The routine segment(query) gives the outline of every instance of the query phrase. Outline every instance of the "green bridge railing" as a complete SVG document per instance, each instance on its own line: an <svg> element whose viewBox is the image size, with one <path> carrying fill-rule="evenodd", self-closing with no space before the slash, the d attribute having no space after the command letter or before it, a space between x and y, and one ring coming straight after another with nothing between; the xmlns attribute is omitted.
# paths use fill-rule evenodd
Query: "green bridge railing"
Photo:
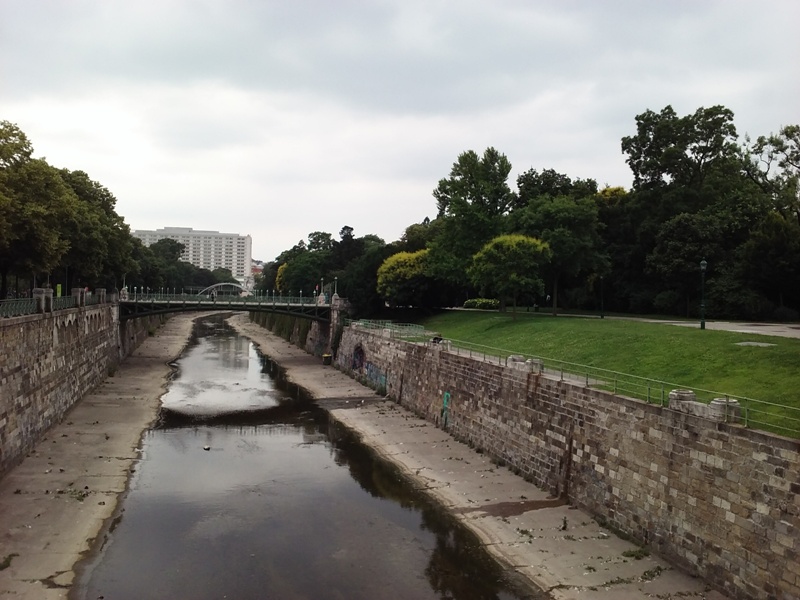
<svg viewBox="0 0 800 600"><path fill-rule="evenodd" d="M31 298L20 298L18 299L9 299L0 301L0 318L5 317L9 317L20 316L29 314L33 314L37 312L37 303L35 299Z"/></svg>

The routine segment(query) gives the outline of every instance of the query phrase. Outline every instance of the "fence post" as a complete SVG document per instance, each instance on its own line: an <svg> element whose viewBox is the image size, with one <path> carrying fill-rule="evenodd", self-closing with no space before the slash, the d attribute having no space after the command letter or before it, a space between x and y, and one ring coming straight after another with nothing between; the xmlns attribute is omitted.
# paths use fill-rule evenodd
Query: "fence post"
<svg viewBox="0 0 800 600"><path fill-rule="evenodd" d="M84 288L72 288L72 295L75 299L76 306L81 307L85 306L86 298L86 293Z"/></svg>
<svg viewBox="0 0 800 600"><path fill-rule="evenodd" d="M48 313L53 311L53 290L50 288L33 288L33 297L36 302L36 309L38 313Z"/></svg>

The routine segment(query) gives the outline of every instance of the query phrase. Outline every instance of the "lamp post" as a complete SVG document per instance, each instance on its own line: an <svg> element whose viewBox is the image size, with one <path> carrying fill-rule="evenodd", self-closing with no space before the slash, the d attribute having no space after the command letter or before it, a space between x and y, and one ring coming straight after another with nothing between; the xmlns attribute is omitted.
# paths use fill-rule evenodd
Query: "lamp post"
<svg viewBox="0 0 800 600"><path fill-rule="evenodd" d="M704 290L704 286L705 274L708 262L703 258L700 263L701 281L701 294L700 317L700 329L703 330L705 329L705 307Z"/></svg>
<svg viewBox="0 0 800 600"><path fill-rule="evenodd" d="M338 293L338 277L339 276L335 277L334 295L337 295Z"/></svg>

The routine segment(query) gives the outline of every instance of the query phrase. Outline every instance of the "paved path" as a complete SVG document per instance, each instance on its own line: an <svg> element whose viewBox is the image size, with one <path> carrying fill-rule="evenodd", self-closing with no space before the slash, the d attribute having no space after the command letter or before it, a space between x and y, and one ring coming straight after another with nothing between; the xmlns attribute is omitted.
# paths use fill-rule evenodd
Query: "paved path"
<svg viewBox="0 0 800 600"><path fill-rule="evenodd" d="M788 324L774 323L746 322L712 321L706 321L706 330L722 330L740 333L781 337L800 338L800 324L792 323ZM638 319L647 322L667 324L678 326L700 328L699 322L693 321ZM627 317L608 317L622 319Z"/></svg>

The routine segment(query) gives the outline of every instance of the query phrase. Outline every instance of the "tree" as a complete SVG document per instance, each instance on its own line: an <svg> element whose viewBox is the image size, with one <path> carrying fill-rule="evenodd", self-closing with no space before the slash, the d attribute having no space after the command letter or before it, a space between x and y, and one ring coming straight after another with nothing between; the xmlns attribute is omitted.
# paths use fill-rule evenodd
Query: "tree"
<svg viewBox="0 0 800 600"><path fill-rule="evenodd" d="M318 231L316 231L308 234L308 242L307 249L310 251L331 251L334 245L334 241L331 234Z"/></svg>
<svg viewBox="0 0 800 600"><path fill-rule="evenodd" d="M542 196L556 197L561 196L580 198L595 195L598 191L597 182L592 179L577 179L573 181L569 176L559 173L552 169L546 169L539 173L536 169L531 169L517 177L518 193L513 209L524 207L530 199Z"/></svg>
<svg viewBox="0 0 800 600"><path fill-rule="evenodd" d="M170 263L178 261L182 255L185 249L185 245L175 240L168 238L162 238L150 245L149 248L154 255L165 263Z"/></svg>
<svg viewBox="0 0 800 600"><path fill-rule="evenodd" d="M500 216L506 213L514 200L514 195L506 183L512 167L506 156L489 146L481 158L472 150L462 153L454 164L448 178L440 180L434 192L439 216L456 216L461 213L466 204L481 213L490 217Z"/></svg>
<svg viewBox="0 0 800 600"><path fill-rule="evenodd" d="M416 223L408 226L401 237L398 246L402 251L413 252L427 248L429 243L435 238L443 221L442 219L437 219L431 222L427 217L420 223Z"/></svg>
<svg viewBox="0 0 800 600"><path fill-rule="evenodd" d="M377 291L388 303L394 306L428 306L430 302L426 300L429 284L429 279L426 275L426 262L429 252L428 250L419 250L412 253L404 252L395 253L384 260L377 272Z"/></svg>
<svg viewBox="0 0 800 600"><path fill-rule="evenodd" d="M212 270L211 272L215 279L217 283L239 283L236 279L232 274L231 269L219 267Z"/></svg>
<svg viewBox="0 0 800 600"><path fill-rule="evenodd" d="M335 270L339 269L343 269L352 261L362 255L364 248L364 242L354 237L354 229L349 226L343 226L339 233L340 237L340 241L334 241L331 256L331 268Z"/></svg>
<svg viewBox="0 0 800 600"><path fill-rule="evenodd" d="M622 137L622 151L629 156L626 160L633 172L635 189L654 187L672 184L688 186L701 184L707 172L716 162L737 155L738 149L732 111L722 106L714 106L710 108L699 108L694 114L679 118L673 108L668 105L658 114L648 110L636 117L637 135Z"/></svg>
<svg viewBox="0 0 800 600"><path fill-rule="evenodd" d="M709 260L709 264L718 266L721 261L722 224L714 216L700 213L682 213L665 223L660 230L654 249L647 258L647 267L661 279L663 291L654 300L656 311L670 313L681 310L680 302L684 301L685 316L689 316L691 299L699 294L699 261L704 258Z"/></svg>
<svg viewBox="0 0 800 600"><path fill-rule="evenodd" d="M785 216L791 216L800 224L800 125L783 126L778 134L758 137L755 143L750 147L748 138L742 150L748 176L773 198L775 209Z"/></svg>
<svg viewBox="0 0 800 600"><path fill-rule="evenodd" d="M551 252L551 260L544 270L553 285L553 314L557 313L559 284L563 277L575 277L582 273L594 272L602 275L608 268L608 258L602 246L597 204L594 195L597 185L591 180L577 181L577 185L572 184L567 176L563 176L558 187L545 188L554 191L567 191L568 195L551 196L549 192L543 193L536 171L530 171L518 177L519 197L518 207L509 216L509 230L547 242ZM545 171L550 179L552 171Z"/></svg>
<svg viewBox="0 0 800 600"><path fill-rule="evenodd" d="M769 214L744 244L742 248L743 268L748 282L764 292L767 298L779 306L789 306L800 307L800 291L797 284L800 279L800 225L793 218L788 219L777 211Z"/></svg>
<svg viewBox="0 0 800 600"><path fill-rule="evenodd" d="M368 244L363 254L349 263L343 270L335 271L326 276L326 288L331 291L337 286L340 295L347 298L353 315L360 317L368 317L379 313L384 308L384 301L378 291L378 270L382 263L394 251L393 246L373 244ZM338 278L338 283L334 284L333 276Z"/></svg>
<svg viewBox="0 0 800 600"><path fill-rule="evenodd" d="M63 169L59 171L63 180L72 190L81 202L74 218L64 224L67 236L70 241L70 249L62 258L59 268L65 273L64 284L66 289L70 288L68 274L93 286L117 287L117 283L121 284L125 274L134 270L132 258L132 242L129 228L115 211L116 199L107 188L89 178L85 172Z"/></svg>
<svg viewBox="0 0 800 600"><path fill-rule="evenodd" d="M427 244L431 252L428 263L430 274L459 290L466 291L470 284L467 272L472 256L488 241L501 232L504 217L516 199L507 182L512 165L505 156L490 146L481 157L471 150L461 154L453 165L448 178L440 180L433 194L437 201L438 217L442 222L437 236Z"/></svg>
<svg viewBox="0 0 800 600"><path fill-rule="evenodd" d="M547 243L535 238L517 234L510 234L496 237L488 243L473 257L469 275L476 287L480 288L484 295L495 295L504 300L511 300L516 314L517 299L523 294L543 294L544 284L539 274L542 266L549 259L550 251Z"/></svg>
<svg viewBox="0 0 800 600"><path fill-rule="evenodd" d="M0 169L5 169L11 167L18 166L30 160L33 149L25 133L21 131L17 125L4 120L0 122Z"/></svg>
<svg viewBox="0 0 800 600"><path fill-rule="evenodd" d="M63 224L71 221L78 210L79 200L69 187L65 185L58 171L41 159L33 159L0 169L0 194L4 196L10 209L6 214L7 229L11 235L0 247L0 288L5 297L7 286L7 278L9 274L34 276L52 271L70 247L70 243L63 230Z"/></svg>
<svg viewBox="0 0 800 600"><path fill-rule="evenodd" d="M301 294L311 296L324 276L327 259L327 252L305 252L294 258L279 269L278 273L280 281L279 288L283 292L293 296Z"/></svg>

